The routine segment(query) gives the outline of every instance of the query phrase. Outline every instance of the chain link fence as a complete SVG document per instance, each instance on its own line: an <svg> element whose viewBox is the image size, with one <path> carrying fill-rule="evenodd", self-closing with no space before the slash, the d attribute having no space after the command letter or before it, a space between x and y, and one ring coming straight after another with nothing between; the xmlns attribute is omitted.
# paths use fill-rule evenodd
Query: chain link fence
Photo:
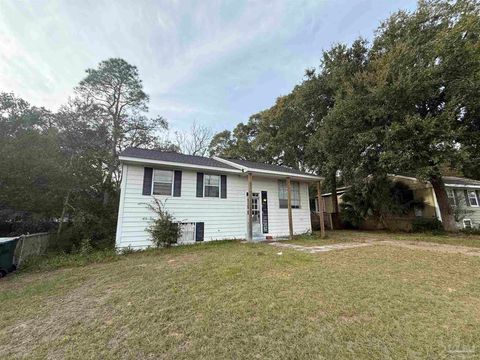
<svg viewBox="0 0 480 360"><path fill-rule="evenodd" d="M18 238L20 238L17 244L14 255L14 264L19 268L24 261L30 257L35 256L42 255L46 252L49 242L51 234L49 233L37 233L35 234L23 235Z"/></svg>

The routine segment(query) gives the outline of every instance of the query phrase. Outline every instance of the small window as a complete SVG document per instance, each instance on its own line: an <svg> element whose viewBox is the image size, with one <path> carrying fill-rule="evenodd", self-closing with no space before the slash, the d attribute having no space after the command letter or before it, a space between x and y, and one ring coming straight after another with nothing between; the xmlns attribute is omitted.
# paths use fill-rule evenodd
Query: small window
<svg viewBox="0 0 480 360"><path fill-rule="evenodd" d="M194 243L195 241L195 223L179 223L179 224L181 231L181 235L177 242L180 244L185 244Z"/></svg>
<svg viewBox="0 0 480 360"><path fill-rule="evenodd" d="M216 197L218 198L220 194L220 176L218 175L205 175L204 178L204 197Z"/></svg>
<svg viewBox="0 0 480 360"><path fill-rule="evenodd" d="M468 191L468 197L470 205L470 206L475 207L479 207L477 196L475 191Z"/></svg>
<svg viewBox="0 0 480 360"><path fill-rule="evenodd" d="M463 222L464 229L472 229L472 223L471 219L464 219Z"/></svg>
<svg viewBox="0 0 480 360"><path fill-rule="evenodd" d="M288 208L288 194L286 181L281 180L278 184L279 208ZM292 208L300 208L300 186L298 182L293 182L292 180L291 185L291 196Z"/></svg>
<svg viewBox="0 0 480 360"><path fill-rule="evenodd" d="M421 206L415 205L414 206L414 213L416 217L422 217L423 215L423 208Z"/></svg>
<svg viewBox="0 0 480 360"><path fill-rule="evenodd" d="M453 189L448 189L446 190L449 203L452 207L455 207L456 205L456 201L455 194Z"/></svg>
<svg viewBox="0 0 480 360"><path fill-rule="evenodd" d="M172 171L154 169L152 185L152 194L157 195L172 195L173 173Z"/></svg>

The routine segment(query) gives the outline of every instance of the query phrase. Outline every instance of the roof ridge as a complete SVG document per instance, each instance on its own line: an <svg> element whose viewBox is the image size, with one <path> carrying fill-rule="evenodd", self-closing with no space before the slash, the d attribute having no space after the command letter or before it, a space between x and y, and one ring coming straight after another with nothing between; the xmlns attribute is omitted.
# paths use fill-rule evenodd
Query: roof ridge
<svg viewBox="0 0 480 360"><path fill-rule="evenodd" d="M128 147L123 150L122 153L128 149L136 149L148 151L157 152L174 154L184 156L188 156L201 158L208 159L213 159L214 161L213 157L209 157L198 155L186 154L179 152L169 150L155 149L150 149L146 148L136 147L130 146L132 147Z"/></svg>

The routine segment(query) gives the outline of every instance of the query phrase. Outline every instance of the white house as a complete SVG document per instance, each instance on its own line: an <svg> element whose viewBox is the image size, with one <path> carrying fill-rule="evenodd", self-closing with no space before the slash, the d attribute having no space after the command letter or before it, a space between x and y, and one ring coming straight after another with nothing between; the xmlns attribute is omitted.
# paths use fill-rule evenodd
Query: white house
<svg viewBox="0 0 480 360"><path fill-rule="evenodd" d="M210 158L135 148L128 148L119 156L123 170L116 239L116 247L144 248L152 245L150 235L146 230L154 214L146 205L155 197L164 202L166 209L182 227L181 243L227 239L244 239L255 240L270 239L308 232L311 228L308 184L320 181L320 177L285 167L234 159ZM290 187L290 202L287 200ZM249 198L251 209L249 213ZM249 194L249 185L252 189Z"/></svg>

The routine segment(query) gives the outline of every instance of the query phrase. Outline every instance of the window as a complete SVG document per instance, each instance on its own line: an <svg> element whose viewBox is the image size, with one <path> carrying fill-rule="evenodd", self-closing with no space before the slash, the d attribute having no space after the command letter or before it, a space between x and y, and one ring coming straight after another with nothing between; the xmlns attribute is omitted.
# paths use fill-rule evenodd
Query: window
<svg viewBox="0 0 480 360"><path fill-rule="evenodd" d="M286 181L279 181L278 185L279 187L279 207L282 208L287 208L288 206L288 194ZM292 180L291 185L291 194L292 208L300 208L300 186L298 182L293 182Z"/></svg>
<svg viewBox="0 0 480 360"><path fill-rule="evenodd" d="M464 219L463 222L464 229L472 229L472 223L470 219Z"/></svg>
<svg viewBox="0 0 480 360"><path fill-rule="evenodd" d="M423 207L418 205L414 205L414 213L416 217L422 217L423 215Z"/></svg>
<svg viewBox="0 0 480 360"><path fill-rule="evenodd" d="M468 191L468 201L469 199L470 206L475 207L479 207L477 196L475 191Z"/></svg>
<svg viewBox="0 0 480 360"><path fill-rule="evenodd" d="M218 175L205 175L204 178L204 197L216 197L218 198L220 194L220 176Z"/></svg>
<svg viewBox="0 0 480 360"><path fill-rule="evenodd" d="M454 189L448 189L446 190L449 203L452 207L455 207L456 205L456 200L455 196Z"/></svg>
<svg viewBox="0 0 480 360"><path fill-rule="evenodd" d="M195 234L196 224L194 223L179 223L179 224L181 231L181 235L177 242L180 244L185 244L194 243L195 241Z"/></svg>
<svg viewBox="0 0 480 360"><path fill-rule="evenodd" d="M172 195L173 175L173 171L161 170L154 169L153 175L152 188L152 194L157 195Z"/></svg>

